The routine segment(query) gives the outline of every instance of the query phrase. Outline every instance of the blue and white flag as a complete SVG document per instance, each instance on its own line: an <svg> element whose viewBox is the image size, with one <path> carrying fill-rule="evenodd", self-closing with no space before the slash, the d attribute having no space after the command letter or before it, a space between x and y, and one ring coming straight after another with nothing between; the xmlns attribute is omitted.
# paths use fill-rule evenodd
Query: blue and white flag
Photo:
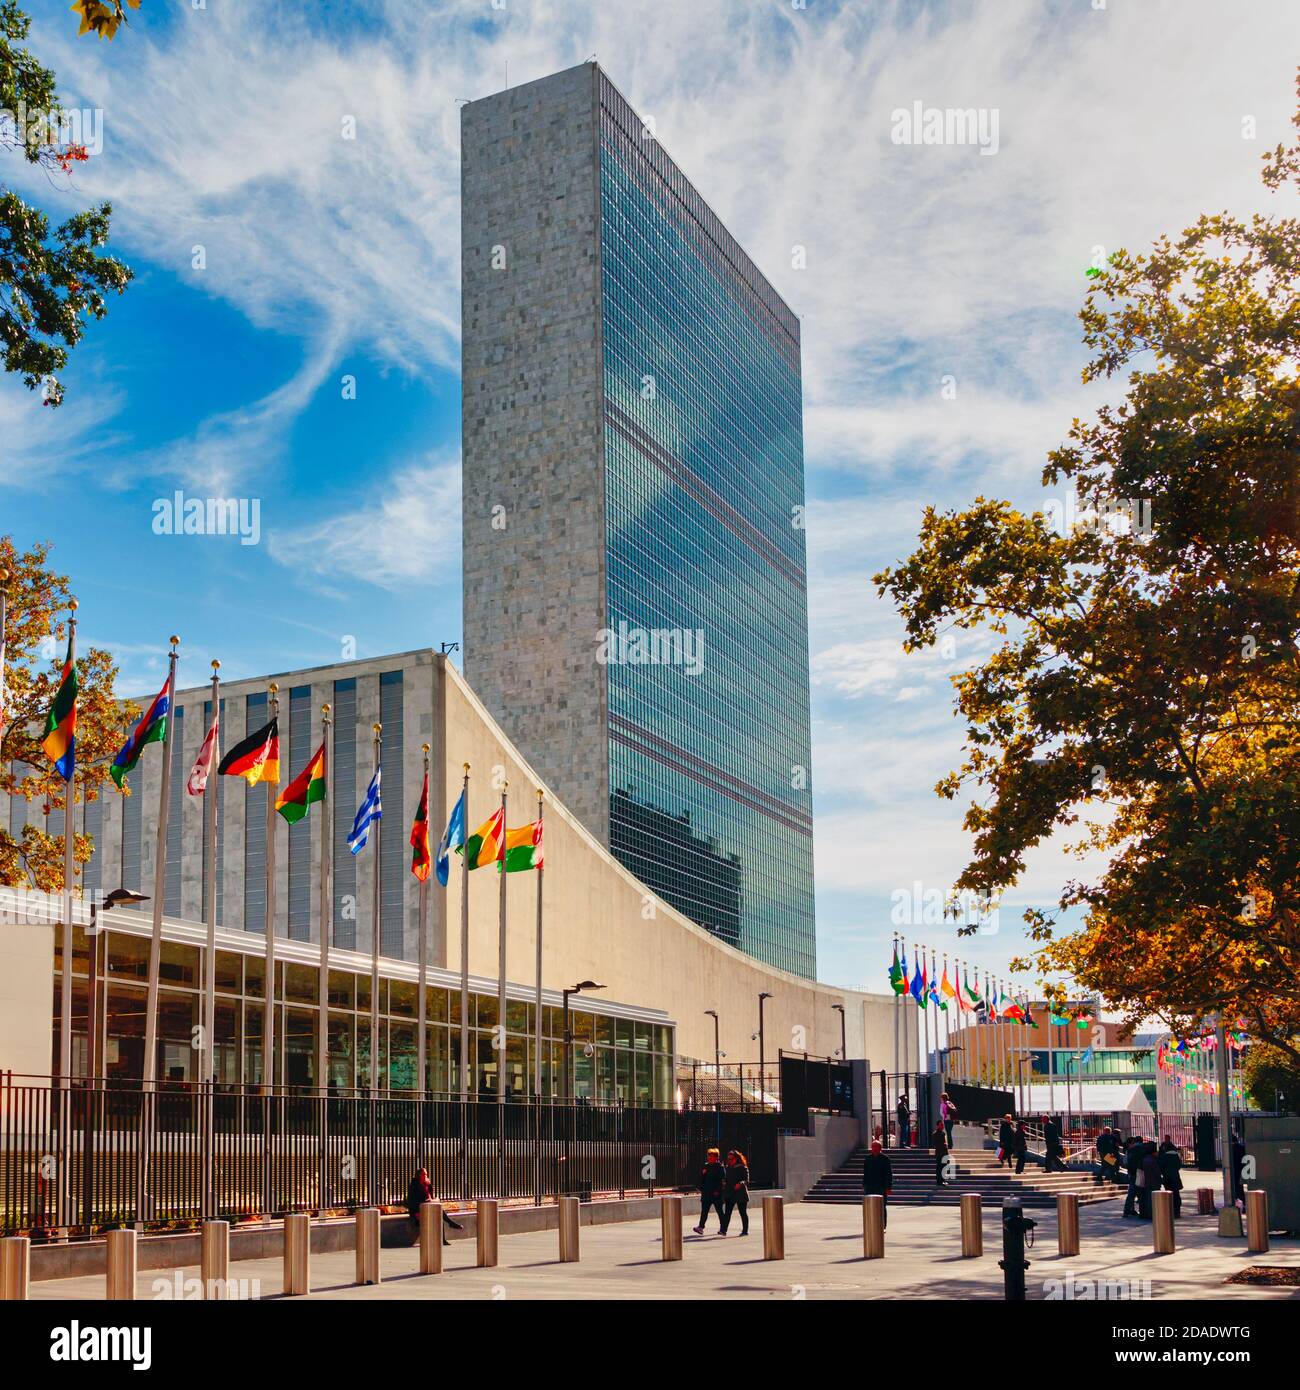
<svg viewBox="0 0 1300 1390"><path fill-rule="evenodd" d="M355 857L366 845L371 824L380 820L382 815L380 790L381 776L381 768L377 766L371 780L364 799L356 815L353 828L348 837L349 849Z"/></svg>
<svg viewBox="0 0 1300 1390"><path fill-rule="evenodd" d="M465 844L465 794L463 790L452 812L446 829L439 843L436 859L436 873L438 881L442 886L447 886L449 877L449 852Z"/></svg>
<svg viewBox="0 0 1300 1390"><path fill-rule="evenodd" d="M1081 1056L1080 1060L1081 1066L1093 1062L1093 1047L1090 1045L1086 1051Z"/></svg>

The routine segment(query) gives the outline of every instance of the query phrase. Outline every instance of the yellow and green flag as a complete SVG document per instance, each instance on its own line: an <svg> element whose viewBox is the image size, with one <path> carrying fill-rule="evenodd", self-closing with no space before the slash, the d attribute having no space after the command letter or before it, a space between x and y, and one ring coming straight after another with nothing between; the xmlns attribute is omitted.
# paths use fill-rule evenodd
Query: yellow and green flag
<svg viewBox="0 0 1300 1390"><path fill-rule="evenodd" d="M543 823L541 817L537 821L518 828L508 828L505 833L504 855L499 866L506 872L519 872L543 868Z"/></svg>
<svg viewBox="0 0 1300 1390"><path fill-rule="evenodd" d="M466 854L469 869L475 869L499 861L502 856L502 844L504 837L504 811L499 808L491 818L470 835L466 845L457 848L457 854Z"/></svg>

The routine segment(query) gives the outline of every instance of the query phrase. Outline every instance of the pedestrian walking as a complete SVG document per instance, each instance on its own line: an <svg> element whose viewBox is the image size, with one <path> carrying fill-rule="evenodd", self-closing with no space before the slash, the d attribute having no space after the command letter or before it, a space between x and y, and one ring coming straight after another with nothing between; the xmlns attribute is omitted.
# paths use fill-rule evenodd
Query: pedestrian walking
<svg viewBox="0 0 1300 1390"><path fill-rule="evenodd" d="M948 1145L950 1149L952 1142L953 1125L957 1115L957 1108L947 1093L940 1093L940 1117L943 1124Z"/></svg>
<svg viewBox="0 0 1300 1390"><path fill-rule="evenodd" d="M896 1108L898 1147L910 1147L910 1125L911 1113L905 1095L899 1095Z"/></svg>
<svg viewBox="0 0 1300 1390"><path fill-rule="evenodd" d="M1063 1146L1060 1127L1055 1119L1043 1114L1042 1121L1045 1149L1045 1172L1066 1171L1062 1160Z"/></svg>
<svg viewBox="0 0 1300 1390"><path fill-rule="evenodd" d="M1124 1158L1127 1181L1127 1189L1122 1217L1136 1219L1140 1216L1139 1202L1143 1141L1139 1136L1130 1136L1125 1149Z"/></svg>
<svg viewBox="0 0 1300 1390"><path fill-rule="evenodd" d="M1015 1173L1018 1175L1023 1173L1028 1151L1028 1134L1025 1122L1022 1120L1017 1122L1012 1137L1012 1153L1015 1159Z"/></svg>
<svg viewBox="0 0 1300 1390"><path fill-rule="evenodd" d="M887 1214L888 1196L892 1190L893 1178L892 1166L887 1156L883 1153L879 1140L872 1142L869 1153L864 1160L863 1177L863 1195L881 1195L884 1212L882 1225L887 1227Z"/></svg>
<svg viewBox="0 0 1300 1390"><path fill-rule="evenodd" d="M1246 1187L1247 1152L1244 1143L1238 1134L1233 1133L1231 1141L1232 1165L1232 1189L1234 1203L1244 1203Z"/></svg>
<svg viewBox="0 0 1300 1390"><path fill-rule="evenodd" d="M1004 1163L1010 1168L1014 1159L1014 1137L1015 1131L1012 1114L1007 1113L1002 1119L999 1125L997 1157L1000 1166Z"/></svg>
<svg viewBox="0 0 1300 1390"><path fill-rule="evenodd" d="M947 1162L950 1150L947 1134L943 1121L939 1120L936 1124L930 1138L931 1144L935 1157L935 1178L936 1186L942 1186L949 1185L947 1175Z"/></svg>
<svg viewBox="0 0 1300 1390"><path fill-rule="evenodd" d="M1098 1160L1094 1181L1098 1185L1102 1185L1111 1178L1118 1167L1118 1139L1109 1126L1104 1126L1096 1141Z"/></svg>
<svg viewBox="0 0 1300 1390"><path fill-rule="evenodd" d="M1140 1164L1140 1176L1138 1196L1138 1204L1139 1216L1146 1221L1152 1219L1152 1194L1161 1188L1161 1170L1157 1152L1157 1146L1154 1141L1148 1141L1142 1145Z"/></svg>
<svg viewBox="0 0 1300 1390"><path fill-rule="evenodd" d="M1169 1135L1166 1135L1158 1151L1158 1161L1160 1170L1162 1187L1172 1194L1173 1213L1175 1218L1181 1217L1181 1193L1183 1186L1181 1175L1182 1161L1178 1148L1174 1145Z"/></svg>
<svg viewBox="0 0 1300 1390"><path fill-rule="evenodd" d="M720 1228L725 1232L725 1216L723 1204L726 1182L725 1170L720 1158L720 1151L715 1146L707 1149L706 1162L701 1171L699 1182L701 1197L700 1220L694 1230L696 1234L704 1234L708 1216L711 1210L716 1210Z"/></svg>
<svg viewBox="0 0 1300 1390"><path fill-rule="evenodd" d="M742 1226L740 1234L746 1237L750 1231L747 1211L749 1192L748 1187L750 1176L745 1156L739 1150L730 1150L727 1156L725 1180L725 1204L720 1232L723 1236L727 1234L733 1210L739 1209Z"/></svg>

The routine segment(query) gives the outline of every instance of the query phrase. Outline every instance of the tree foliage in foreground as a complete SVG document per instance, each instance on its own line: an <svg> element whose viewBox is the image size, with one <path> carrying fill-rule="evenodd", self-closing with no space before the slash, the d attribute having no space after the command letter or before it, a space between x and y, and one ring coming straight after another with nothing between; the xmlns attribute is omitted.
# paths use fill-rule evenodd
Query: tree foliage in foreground
<svg viewBox="0 0 1300 1390"><path fill-rule="evenodd" d="M1022 967L1069 974L1122 1009L1129 1021L1156 1014L1182 1030L1223 1012L1300 1062L1300 357L1300 225L1294 216L1234 217L1226 213L1204 215L1178 237L1161 237L1145 255L1119 251L1091 283L1080 318L1091 357L1084 381L1128 374L1125 399L1072 426L1067 444L1048 455L1043 485L1074 491L1085 514L1099 515L1118 499L1150 499L1150 534L1119 520L1069 529L983 496L958 514L926 510L916 550L904 562L875 576L905 619L908 649L931 646L946 630L984 628L1001 639L991 658L954 679L957 707L966 721L965 761L936 788L945 798L974 793L963 823L973 837L973 856L955 887L995 895L1017 882L1028 851L1066 826L1078 855L1101 850L1107 866L1096 880L1067 883L1055 911L1026 913L1037 949ZM1265 156L1263 182L1292 204L1300 182L1300 112L1296 143ZM1082 907L1083 929L1062 933L1059 911Z"/></svg>

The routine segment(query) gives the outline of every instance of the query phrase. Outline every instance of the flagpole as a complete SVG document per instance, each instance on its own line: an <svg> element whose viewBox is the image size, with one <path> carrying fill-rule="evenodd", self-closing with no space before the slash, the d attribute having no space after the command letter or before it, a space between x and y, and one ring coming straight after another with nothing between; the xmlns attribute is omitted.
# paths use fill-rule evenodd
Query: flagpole
<svg viewBox="0 0 1300 1390"><path fill-rule="evenodd" d="M543 890L544 852L543 848L543 862L537 866L536 968L535 1001L534 1078L534 1088L535 1100L540 1102L542 1094L542 1023L543 1007L542 1003L543 955ZM542 824L544 791L538 790L538 824Z"/></svg>
<svg viewBox="0 0 1300 1390"><path fill-rule="evenodd" d="M900 1072L900 1012L901 996L895 988L894 1011L894 1070L896 1079ZM893 938L892 949L892 957L896 961L898 957L898 938L896 933ZM882 1116L882 1124L887 1128L887 1116ZM764 1084L760 1077L760 1085Z"/></svg>
<svg viewBox="0 0 1300 1390"><path fill-rule="evenodd" d="M505 850L507 794L508 782L503 782L501 803L502 831L499 894L499 950L498 1017L497 1097L499 1103L505 1100L506 1058L507 1043L506 1028L507 885L504 856Z"/></svg>
<svg viewBox="0 0 1300 1390"><path fill-rule="evenodd" d="M278 769L276 784L266 782L266 834L265 867L266 886L265 923L266 932L263 1029L262 1048L262 1078L263 1094L270 1095L274 1091L275 985L275 933L274 928L275 906L275 797L271 788L278 783ZM271 682L268 689L268 708L271 722L278 718L278 683Z"/></svg>
<svg viewBox="0 0 1300 1390"><path fill-rule="evenodd" d="M332 716L331 704L322 704L322 747L324 751L325 793L320 822L321 863L320 868L318 1022L317 1052L319 1061L317 1085L322 1094L327 1096L329 1084L328 1049L329 958L332 942L333 908L331 884L333 827L333 799L332 776L333 750L331 744Z"/></svg>
<svg viewBox="0 0 1300 1390"><path fill-rule="evenodd" d="M418 893L419 955L418 1041L417 1086L422 1100L427 1088L427 1051L426 1047L428 942L428 875L430 867L427 858L424 866L425 878L419 881ZM421 796L425 803L425 828L426 856L429 827L428 785L431 745L425 742L422 746L424 779Z"/></svg>
<svg viewBox="0 0 1300 1390"><path fill-rule="evenodd" d="M60 1079L64 1088L70 1088L72 1073L71 1055L72 1029L73 890L74 867L72 806L74 801L75 759L75 743L73 744L74 756L65 788L64 835L64 901L62 943L62 977L60 1023ZM75 638L77 601L70 600L68 663L75 668Z"/></svg>
<svg viewBox="0 0 1300 1390"><path fill-rule="evenodd" d="M929 1069L930 1037L929 1026L929 1015L927 993L927 983L925 979L925 950L918 944L914 944L918 956L922 979L921 997L918 1002L921 1006L922 1017L923 1049L920 1068L928 1077Z"/></svg>
<svg viewBox="0 0 1300 1390"><path fill-rule="evenodd" d="M208 766L205 809L208 873L205 894L205 915L207 928L206 951L204 962L204 992L202 1072L204 1119L202 1142L204 1175L203 1208L204 1218L213 1219L217 1215L214 1188L214 1153L215 1020L216 883L220 868L217 858L217 784L214 774L219 758L219 749L214 739ZM219 730L219 659L211 662L211 730Z"/></svg>
<svg viewBox="0 0 1300 1390"><path fill-rule="evenodd" d="M469 874L468 827L471 823L468 798L470 765L467 761L464 765L463 795L465 831L462 836L463 846L461 854L462 864L461 942L460 947L461 980L460 1029L460 1094L462 1102L468 1100L469 1076L469 1027L468 1023L469 1001L469 905L468 896Z"/></svg>
<svg viewBox="0 0 1300 1390"><path fill-rule="evenodd" d="M167 837L170 804L171 752L175 718L175 683L179 638L173 635L170 639L169 670L167 684L167 711L163 745L163 758L155 863L155 874L146 1009L146 1031L143 1076L146 1090L155 1083L157 1072L157 1021L162 925L166 880Z"/></svg>
<svg viewBox="0 0 1300 1390"><path fill-rule="evenodd" d="M370 1088L372 1098L377 1097L379 1090L380 1045L379 1034L379 955L381 930L382 884L381 846L382 842L382 791L381 787L381 815L373 821L375 836L373 874L373 895L371 973ZM377 773L381 767L382 744L382 725L376 721L373 725L374 767Z"/></svg>

